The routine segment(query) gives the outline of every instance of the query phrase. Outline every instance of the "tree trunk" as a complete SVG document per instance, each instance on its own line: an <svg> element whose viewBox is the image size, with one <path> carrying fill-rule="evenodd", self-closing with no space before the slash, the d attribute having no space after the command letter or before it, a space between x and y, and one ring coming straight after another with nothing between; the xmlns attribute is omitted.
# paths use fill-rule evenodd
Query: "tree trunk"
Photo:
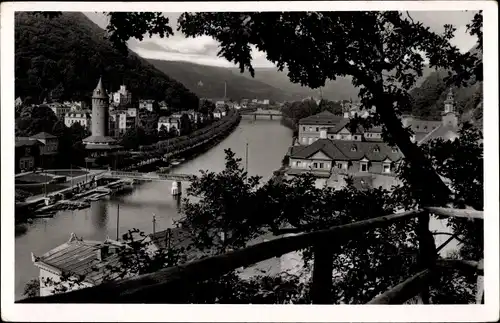
<svg viewBox="0 0 500 323"><path fill-rule="evenodd" d="M409 162L413 171L411 178L412 189L417 190L416 195L421 205L428 206L439 206L438 204L444 205L448 201L451 192L434 170L430 162L425 156L419 147L411 141L401 122L387 102L393 102L390 100L386 100L383 94L376 105L377 111L392 137L394 141L404 155L407 162Z"/></svg>

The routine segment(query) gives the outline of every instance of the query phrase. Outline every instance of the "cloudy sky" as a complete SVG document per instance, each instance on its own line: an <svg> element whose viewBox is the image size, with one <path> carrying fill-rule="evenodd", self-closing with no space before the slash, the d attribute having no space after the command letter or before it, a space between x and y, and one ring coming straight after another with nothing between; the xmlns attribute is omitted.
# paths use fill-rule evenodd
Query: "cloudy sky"
<svg viewBox="0 0 500 323"><path fill-rule="evenodd" d="M230 67L234 65L222 58L217 57L218 45L216 41L208 36L204 36L195 38L185 38L180 32L176 32L174 27L175 35L168 38L161 38L155 35L151 38L145 36L143 41L140 42L134 39L130 40L128 44L131 49L141 56L145 58L180 61L187 61L200 64L207 65ZM455 37L452 42L463 51L467 51L474 46L476 42L476 38L469 35L466 31L466 24L470 22L475 12L457 11L415 11L410 13L413 19L421 22L437 32L443 32L443 24L453 24L456 28ZM273 67L274 65L267 60L264 53L254 50L253 53L253 62L254 67ZM85 14L103 29L107 24L107 17L100 13L93 13L89 12ZM180 13L163 13L170 18L171 26L175 26Z"/></svg>

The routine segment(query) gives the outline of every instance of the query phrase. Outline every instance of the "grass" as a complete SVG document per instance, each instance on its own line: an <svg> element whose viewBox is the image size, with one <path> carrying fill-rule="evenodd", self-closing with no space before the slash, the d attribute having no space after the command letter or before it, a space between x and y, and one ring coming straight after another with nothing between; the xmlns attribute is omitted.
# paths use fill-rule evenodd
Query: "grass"
<svg viewBox="0 0 500 323"><path fill-rule="evenodd" d="M54 175L76 177L84 175L89 174L89 172L84 170L75 170L71 171L65 170L56 170L54 171L47 171L47 173L54 174Z"/></svg>

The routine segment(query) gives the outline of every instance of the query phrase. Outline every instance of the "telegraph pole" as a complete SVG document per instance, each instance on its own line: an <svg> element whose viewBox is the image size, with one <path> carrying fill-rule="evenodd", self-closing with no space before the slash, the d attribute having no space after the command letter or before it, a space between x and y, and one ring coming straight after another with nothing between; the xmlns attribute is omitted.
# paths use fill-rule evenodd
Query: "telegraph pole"
<svg viewBox="0 0 500 323"><path fill-rule="evenodd" d="M119 212L120 206L121 205L117 204L117 222L116 237L117 242L119 239Z"/></svg>
<svg viewBox="0 0 500 323"><path fill-rule="evenodd" d="M153 214L153 221L152 219L153 227L153 236L155 235L156 223L156 217L154 213Z"/></svg>
<svg viewBox="0 0 500 323"><path fill-rule="evenodd" d="M248 141L246 144L245 163L246 161L245 171L248 172Z"/></svg>

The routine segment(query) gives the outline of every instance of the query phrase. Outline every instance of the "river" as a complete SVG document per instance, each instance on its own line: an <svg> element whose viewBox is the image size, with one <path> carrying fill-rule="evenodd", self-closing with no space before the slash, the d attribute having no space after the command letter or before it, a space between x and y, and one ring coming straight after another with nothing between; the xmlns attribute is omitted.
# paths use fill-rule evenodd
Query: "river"
<svg viewBox="0 0 500 323"><path fill-rule="evenodd" d="M21 299L25 284L31 279L38 276L38 270L31 262L31 252L39 256L68 240L72 232L78 236L88 240L103 240L108 236L112 239L116 238L117 216L117 201L113 199L93 202L89 209L59 212L51 219L37 219L32 223L16 228L15 249L15 299ZM242 161L242 167L245 163L246 142L248 144L248 171L250 175L261 175L264 181L272 177L272 172L281 166L281 161L292 141L292 131L280 124L279 118L259 117L255 122L251 116L243 116L237 128L219 144L202 154L176 167L172 172L182 174L199 174L199 170L221 171L225 168L224 149L230 148ZM152 216L156 215L156 230L160 231L172 226L172 220L179 218L179 201L170 195L171 182L148 182L140 185L131 192L120 197L119 217L119 230L121 235L133 227L148 233L153 231ZM184 191L188 183L183 183Z"/></svg>

